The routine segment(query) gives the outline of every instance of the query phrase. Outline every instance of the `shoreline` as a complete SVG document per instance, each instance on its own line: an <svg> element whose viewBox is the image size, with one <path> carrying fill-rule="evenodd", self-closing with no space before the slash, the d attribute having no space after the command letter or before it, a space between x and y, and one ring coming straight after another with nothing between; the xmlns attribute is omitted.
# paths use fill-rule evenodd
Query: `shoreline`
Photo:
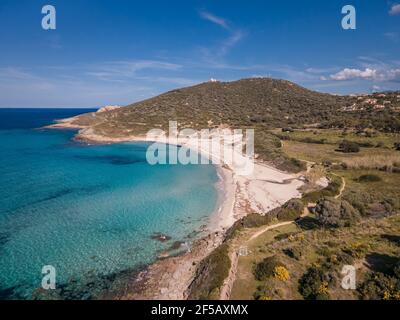
<svg viewBox="0 0 400 320"><path fill-rule="evenodd" d="M198 263L205 258L216 248L223 243L226 231L238 220L251 213L257 213L264 214L293 198L298 198L302 196L298 190L303 184L300 174L291 174L280 171L260 161L255 161L253 173L249 176L240 176L235 174L235 169L225 164L214 164L219 178L216 188L218 189L218 201L214 212L210 215L204 235L194 242L191 250L181 255L162 258L150 265L143 271L138 274L134 281L126 286L123 294L117 295L116 299L123 299L186 300L189 294L188 289L194 278ZM143 136L129 136L121 138L110 138L94 134L91 128L76 125L72 123L74 118L59 120L56 124L44 127L48 129L79 129L74 139L88 143L156 142L166 143L163 141L151 141ZM216 155L208 154L201 150L194 150L211 158ZM186 140L176 144L190 148ZM132 292L128 292L130 287L134 288Z"/></svg>

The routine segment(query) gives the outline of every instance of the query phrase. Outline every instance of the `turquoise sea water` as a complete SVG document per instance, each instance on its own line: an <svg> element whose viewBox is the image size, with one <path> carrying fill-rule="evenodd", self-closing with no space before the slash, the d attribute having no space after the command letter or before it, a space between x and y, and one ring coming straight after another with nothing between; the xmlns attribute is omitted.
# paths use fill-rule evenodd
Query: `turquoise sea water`
<svg viewBox="0 0 400 320"><path fill-rule="evenodd" d="M85 145L70 140L76 132L63 130L36 130L40 126L50 123L55 119L66 117L82 112L82 110L0 110L0 299L19 298L28 299L37 297L78 298L96 298L108 291L120 274L138 269L154 261L160 252L167 249L176 241L192 241L196 231L204 224L217 205L218 194L215 185L218 180L215 168L210 165L164 165L150 166L146 161L145 154L147 145L143 143L130 143L111 145ZM56 269L57 290L53 292L40 292L43 265L53 265ZM161 233L172 237L170 241L162 242L152 239L153 233Z"/></svg>

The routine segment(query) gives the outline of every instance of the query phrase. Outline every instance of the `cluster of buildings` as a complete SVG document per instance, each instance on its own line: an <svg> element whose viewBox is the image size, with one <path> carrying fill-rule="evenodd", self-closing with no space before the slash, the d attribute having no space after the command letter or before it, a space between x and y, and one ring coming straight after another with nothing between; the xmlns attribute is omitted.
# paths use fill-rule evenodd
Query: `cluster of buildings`
<svg viewBox="0 0 400 320"><path fill-rule="evenodd" d="M380 94L367 95L363 95L355 96L356 100L352 105L344 106L341 110L345 112L361 111L366 110L383 110L389 108L394 111L400 112L400 95L393 94L379 93Z"/></svg>

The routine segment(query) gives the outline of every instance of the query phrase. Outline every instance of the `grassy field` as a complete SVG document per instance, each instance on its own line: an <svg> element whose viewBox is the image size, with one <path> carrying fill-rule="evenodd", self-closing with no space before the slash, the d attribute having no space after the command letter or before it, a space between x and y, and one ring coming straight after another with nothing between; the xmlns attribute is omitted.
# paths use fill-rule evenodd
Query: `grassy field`
<svg viewBox="0 0 400 320"><path fill-rule="evenodd" d="M235 300L242 299L252 300L261 292L267 299L304 299L299 291L299 282L301 278L312 265L319 266L326 264L328 260L332 265L329 270L336 278L327 288L331 299L359 299L359 294L357 290L343 290L340 285L340 273L343 263L331 263L346 252L351 252L353 259L352 263L357 267L357 284L361 284L367 272L376 271L381 271L386 268L393 258L399 256L400 252L399 244L391 240L391 236L400 234L400 216L394 216L389 218L366 220L361 224L354 227L329 230L322 229L310 230L303 230L300 226L292 225L267 232L249 244L249 256L239 258L237 278L232 291L231 299ZM257 281L253 273L254 266L265 258L266 257L276 255L289 272L290 278L284 281L272 277L264 281ZM294 249L302 255L295 258L289 256L287 252ZM295 235L284 238L291 234Z"/></svg>
<svg viewBox="0 0 400 320"><path fill-rule="evenodd" d="M287 137L282 142L282 147L283 153L290 157L318 163L330 162L337 163L344 163L349 166L362 167L378 167L380 164L388 166L395 166L400 167L400 152L394 149L394 144L400 140L399 134L392 134L374 133L371 137L359 136L354 132L350 132L343 136L342 131L336 130L295 130L294 132L281 134L278 130L273 130L274 134ZM360 147L360 151L353 153L345 153L338 150L339 145L344 139L349 141L356 142ZM324 141L320 144L318 141Z"/></svg>
<svg viewBox="0 0 400 320"><path fill-rule="evenodd" d="M400 299L400 281L393 276L394 265L400 262L400 214L400 186L399 182L400 174L393 170L400 158L400 153L390 147L398 136L379 134L370 138L348 135L351 140L380 147L362 147L359 153L344 153L335 151L340 140L340 132L335 130L325 130L318 136L326 140L323 144L295 141L316 135L312 132L295 131L293 139L283 141L283 152L290 157L320 163L327 161L331 163L344 163L348 165L336 165L325 168L334 180L344 178L346 185L339 201L347 201L363 217L358 223L338 228L322 228L315 216L309 216L292 224L268 231L248 243L248 255L239 257L236 280L231 293L231 299L320 299ZM287 272L285 280L273 275L261 281L257 278L256 266L273 257ZM355 266L357 270L357 290L344 290L341 286L341 268L347 264ZM315 282L317 284L315 296L305 294L311 290ZM317 192L312 193L321 197L330 192ZM335 195L339 185L335 185Z"/></svg>
<svg viewBox="0 0 400 320"><path fill-rule="evenodd" d="M361 145L368 145L375 146L379 145L380 147L393 148L394 143L399 142L399 134L383 133L372 131L365 131L365 133L357 133L357 131L351 130L347 131L330 129L331 130L318 129L296 130L289 133L285 133L280 129L276 129L271 131L283 140L287 140L301 142L305 142L312 141L323 144L337 144L344 139L356 142Z"/></svg>
<svg viewBox="0 0 400 320"><path fill-rule="evenodd" d="M224 246L216 250L201 266L203 271L198 278L198 284L194 291L194 297L218 298L222 285L231 266L229 255L245 245L247 254L239 256L235 279L230 298L234 300L246 299L276 300L305 299L400 299L400 186L399 182L400 172L395 170L399 165L400 152L388 146L395 141L394 135L379 135L367 138L370 145L380 145L376 147L362 147L358 153L345 153L336 151L339 131L325 129L322 135L331 139L332 143L315 143L284 140L281 151L288 159L292 158L306 160L314 163L305 176L307 181L302 200L296 200L290 205L286 204L264 216L253 214L241 219L228 231ZM357 290L344 290L341 286L341 271L344 265L354 266L357 271ZM318 180L322 175L329 178L329 184L325 189L316 188L311 180ZM299 218L305 205L317 203L316 210L304 218ZM261 233L259 231L283 221L287 223ZM324 224L324 221L336 221L341 219L338 223ZM321 211L317 208L322 208L325 216L321 220ZM324 161L330 163L321 165Z"/></svg>
<svg viewBox="0 0 400 320"><path fill-rule="evenodd" d="M391 149L379 148L361 148L360 153L345 153L337 151L337 145L303 143L292 141L283 141L283 149L286 154L291 157L304 160L320 163L327 161L334 162L340 162L355 159L362 157L374 157L378 156L389 157L393 156L400 161L400 152Z"/></svg>
<svg viewBox="0 0 400 320"><path fill-rule="evenodd" d="M366 214L382 216L384 214L388 214L400 211L400 201L399 197L400 191L400 173L392 173L375 170L343 170L336 173L346 178L346 189L342 197L351 203L356 202L355 206L362 205L365 209ZM359 179L366 176L378 177L380 181L364 181L360 182Z"/></svg>

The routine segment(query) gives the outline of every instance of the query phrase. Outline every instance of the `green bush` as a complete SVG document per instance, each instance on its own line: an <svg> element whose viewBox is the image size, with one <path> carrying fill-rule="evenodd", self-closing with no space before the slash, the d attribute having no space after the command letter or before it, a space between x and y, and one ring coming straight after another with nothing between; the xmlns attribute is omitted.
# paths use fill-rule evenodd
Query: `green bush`
<svg viewBox="0 0 400 320"><path fill-rule="evenodd" d="M260 281L264 281L273 276L275 268L279 266L284 266L277 258L276 256L272 256L266 258L262 261L256 265L253 272L256 279Z"/></svg>
<svg viewBox="0 0 400 320"><path fill-rule="evenodd" d="M378 175L368 174L364 174L366 175L362 175L354 180L358 181L356 182L377 182L382 181L381 177L377 176Z"/></svg>
<svg viewBox="0 0 400 320"><path fill-rule="evenodd" d="M308 137L300 139L297 140L300 142L312 144L324 144L326 143L326 139L315 139Z"/></svg>
<svg viewBox="0 0 400 320"><path fill-rule="evenodd" d="M370 247L368 244L362 243L353 243L343 248L343 253L344 253L350 256L355 259L360 259L364 258L370 249Z"/></svg>
<svg viewBox="0 0 400 320"><path fill-rule="evenodd" d="M303 248L299 246L295 246L295 247L288 248L283 251L289 257L299 261L303 257L304 253L304 248Z"/></svg>
<svg viewBox="0 0 400 320"><path fill-rule="evenodd" d="M356 153L360 151L360 145L355 142L350 141L346 140L343 140L339 145L339 151L346 153Z"/></svg>
<svg viewBox="0 0 400 320"><path fill-rule="evenodd" d="M305 299L310 300L328 300L330 297L328 289L329 281L330 283L330 278L323 272L322 268L315 266L311 266L307 271L299 280L299 292Z"/></svg>
<svg viewBox="0 0 400 320"><path fill-rule="evenodd" d="M382 273L378 272L373 272L366 275L363 283L359 286L358 291L361 299L368 300L385 300L400 299L400 282L398 278L386 275Z"/></svg>
<svg viewBox="0 0 400 320"><path fill-rule="evenodd" d="M354 192L356 191L352 191L345 193L344 198L347 201L356 209L358 210L362 217L363 216L367 216L368 214L368 208L369 210L368 204L372 202L373 200L370 194L365 192L360 191Z"/></svg>
<svg viewBox="0 0 400 320"><path fill-rule="evenodd" d="M287 202L281 207L276 209L274 213L275 213L278 220L283 221L292 221L300 217L303 212L304 208L304 205L301 199L292 199ZM272 215L274 215L273 212Z"/></svg>
<svg viewBox="0 0 400 320"><path fill-rule="evenodd" d="M272 300L271 293L274 290L268 286L264 285L262 286L258 286L256 290L253 295L253 296L255 300Z"/></svg>
<svg viewBox="0 0 400 320"><path fill-rule="evenodd" d="M351 225L360 220L360 216L359 212L346 201L332 198L323 198L317 202L316 211L317 217L320 224L325 227L334 227L332 228L347 226Z"/></svg>

